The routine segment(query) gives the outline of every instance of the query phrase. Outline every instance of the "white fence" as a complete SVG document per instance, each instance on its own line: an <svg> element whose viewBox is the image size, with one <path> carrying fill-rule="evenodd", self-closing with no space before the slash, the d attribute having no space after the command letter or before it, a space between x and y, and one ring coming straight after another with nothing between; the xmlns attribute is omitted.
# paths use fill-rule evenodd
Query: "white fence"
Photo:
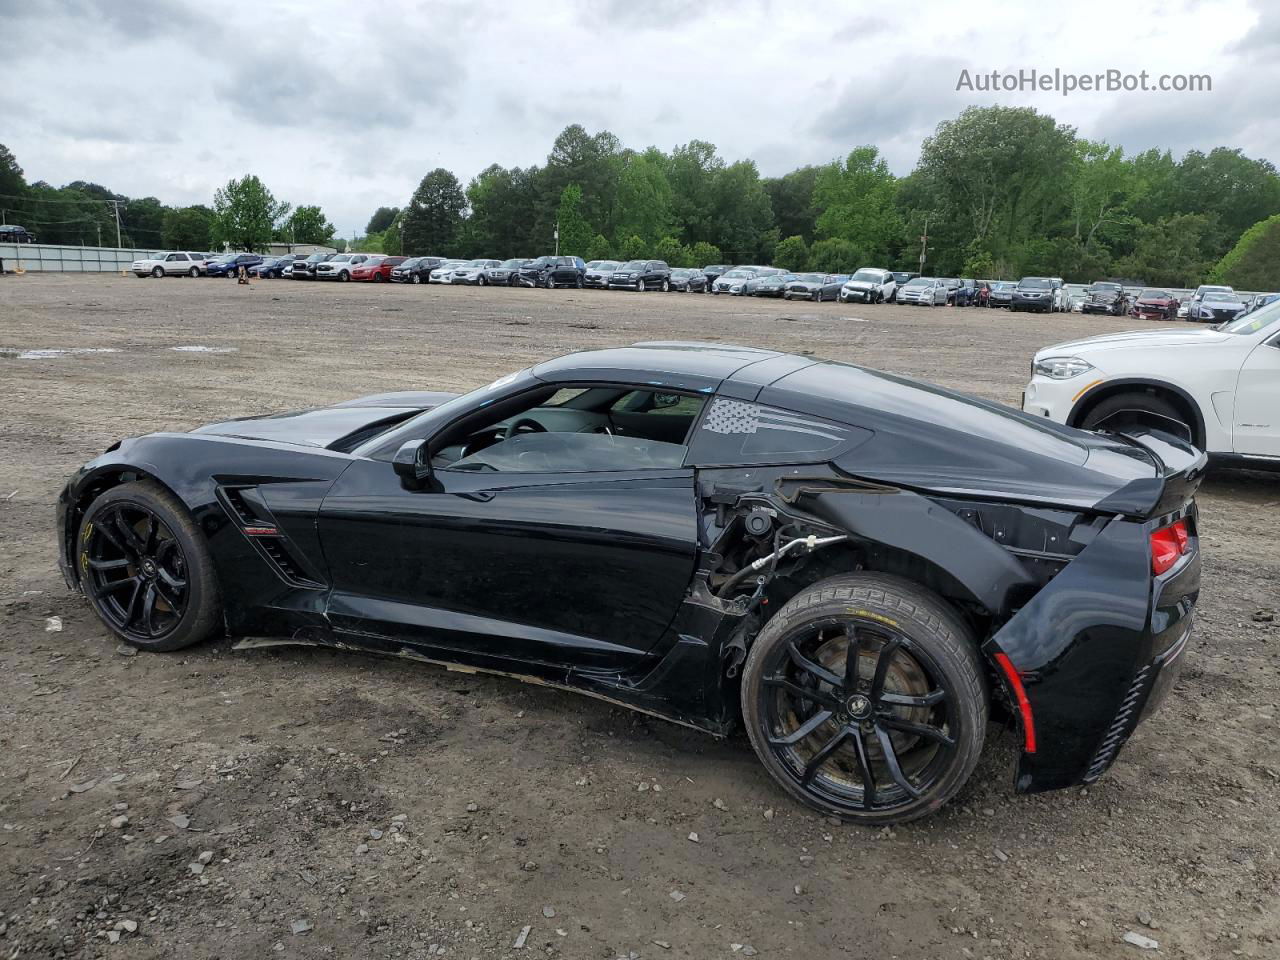
<svg viewBox="0 0 1280 960"><path fill-rule="evenodd" d="M134 249L68 246L41 244L22 244L0 243L0 258L5 272L13 272L19 269L37 272L72 272L113 273L128 269L134 260L145 258L162 251L154 249Z"/></svg>

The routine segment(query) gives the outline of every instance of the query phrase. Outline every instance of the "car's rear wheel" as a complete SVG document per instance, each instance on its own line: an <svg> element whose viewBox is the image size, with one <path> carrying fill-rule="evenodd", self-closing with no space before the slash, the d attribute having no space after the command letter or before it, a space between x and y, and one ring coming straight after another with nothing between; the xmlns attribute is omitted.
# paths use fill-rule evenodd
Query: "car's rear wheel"
<svg viewBox="0 0 1280 960"><path fill-rule="evenodd" d="M116 636L141 649L164 651L180 649L210 637L221 624L221 600L206 540L181 502L157 483L136 480L110 489L91 504L81 524L76 543L76 563L84 590L96 613Z"/></svg>
<svg viewBox="0 0 1280 960"><path fill-rule="evenodd" d="M152 278L158 278L163 277L164 271L162 267L157 266L152 269L151 274Z"/></svg>
<svg viewBox="0 0 1280 960"><path fill-rule="evenodd" d="M1195 429L1185 414L1172 403L1160 396L1140 391L1130 391L1106 398L1088 410L1079 423L1082 428L1092 430L1107 430L1120 432L1126 429L1145 427L1160 429L1174 434L1191 443L1196 443Z"/></svg>
<svg viewBox="0 0 1280 960"><path fill-rule="evenodd" d="M805 804L848 821L876 825L904 822L937 810L964 785L979 760L988 714L988 698L975 638L956 613L935 595L907 579L862 572L823 580L791 599L768 623L755 640L744 669L741 693L744 721L754 750L775 781Z"/></svg>
<svg viewBox="0 0 1280 960"><path fill-rule="evenodd" d="M193 267L188 270L187 275L194 278L199 276L199 271L197 267Z"/></svg>

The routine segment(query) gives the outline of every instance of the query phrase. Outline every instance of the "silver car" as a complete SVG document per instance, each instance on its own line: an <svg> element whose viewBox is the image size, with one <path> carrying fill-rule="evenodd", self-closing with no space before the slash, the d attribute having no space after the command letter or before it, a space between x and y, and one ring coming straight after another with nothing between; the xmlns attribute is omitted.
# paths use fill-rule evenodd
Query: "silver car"
<svg viewBox="0 0 1280 960"><path fill-rule="evenodd" d="M947 286L944 280L928 277L919 277L911 280L897 291L897 303L908 305L923 305L930 306L947 305Z"/></svg>

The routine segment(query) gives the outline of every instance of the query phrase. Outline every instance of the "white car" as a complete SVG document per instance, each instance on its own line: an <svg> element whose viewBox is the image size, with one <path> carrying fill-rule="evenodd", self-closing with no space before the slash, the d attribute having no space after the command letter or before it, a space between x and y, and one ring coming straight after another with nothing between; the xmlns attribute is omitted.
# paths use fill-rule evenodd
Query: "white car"
<svg viewBox="0 0 1280 960"><path fill-rule="evenodd" d="M202 253L180 252L172 252L134 261L131 266L132 271L137 277L188 276L194 277L202 275L205 271L206 255Z"/></svg>
<svg viewBox="0 0 1280 960"><path fill-rule="evenodd" d="M1207 329L1146 330L1100 336L1051 346L1035 354L1032 378L1023 395L1023 411L1076 427L1119 430L1130 424L1154 426L1186 438L1213 456L1225 458L1258 458L1280 461L1280 300L1236 320Z"/></svg>
<svg viewBox="0 0 1280 960"><path fill-rule="evenodd" d="M369 259L369 254L338 254L329 260L318 263L315 267L314 275L316 280L337 280L343 282L350 281L351 273L355 266Z"/></svg>
<svg viewBox="0 0 1280 960"><path fill-rule="evenodd" d="M486 275L487 271L493 268L501 266L502 260L478 258L467 262L455 268L450 278L450 283L476 285L487 285L488 281Z"/></svg>
<svg viewBox="0 0 1280 960"><path fill-rule="evenodd" d="M930 277L917 277L910 280L898 290L896 299L899 304L906 305L926 305L931 307L940 305L945 306L947 302L947 287L944 280Z"/></svg>
<svg viewBox="0 0 1280 960"><path fill-rule="evenodd" d="M738 296L743 295L745 282L760 275L757 268L746 268L738 267L728 271L717 278L712 287L712 294L726 294Z"/></svg>
<svg viewBox="0 0 1280 960"><path fill-rule="evenodd" d="M455 269L465 266L469 261L453 259L455 260L447 260L440 264L429 273L428 280L429 283L435 283L450 284L452 281L452 275Z"/></svg>
<svg viewBox="0 0 1280 960"><path fill-rule="evenodd" d="M893 274L882 268L859 268L842 287L839 294L840 303L855 302L878 303L892 299L897 288L897 284Z"/></svg>

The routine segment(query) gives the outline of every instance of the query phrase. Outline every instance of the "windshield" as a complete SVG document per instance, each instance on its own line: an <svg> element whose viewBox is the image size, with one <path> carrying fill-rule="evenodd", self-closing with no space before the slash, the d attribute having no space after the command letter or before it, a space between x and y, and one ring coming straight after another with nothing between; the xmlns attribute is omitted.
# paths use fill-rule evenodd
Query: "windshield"
<svg viewBox="0 0 1280 960"><path fill-rule="evenodd" d="M605 261L599 261L593 269L602 272L609 272L617 270L619 267L619 263L615 261L607 260Z"/></svg>
<svg viewBox="0 0 1280 960"><path fill-rule="evenodd" d="M722 275L722 279L748 279L755 276L754 272L746 270L738 270L734 269L727 272Z"/></svg>
<svg viewBox="0 0 1280 960"><path fill-rule="evenodd" d="M618 268L619 270L636 271L644 270L645 265L645 261L629 261Z"/></svg>
<svg viewBox="0 0 1280 960"><path fill-rule="evenodd" d="M821 274L809 273L797 275L797 282L810 283L821 283L825 281L825 276Z"/></svg>
<svg viewBox="0 0 1280 960"><path fill-rule="evenodd" d="M929 286L932 286L935 281L931 278L915 278L907 282L906 288L921 288Z"/></svg>
<svg viewBox="0 0 1280 960"><path fill-rule="evenodd" d="M1047 279L1033 278L1023 278L1017 285L1019 289L1046 290L1050 288L1051 284Z"/></svg>
<svg viewBox="0 0 1280 960"><path fill-rule="evenodd" d="M349 254L339 254L332 258L329 262L349 262L353 255Z"/></svg>
<svg viewBox="0 0 1280 960"><path fill-rule="evenodd" d="M523 265L525 261L518 259L511 259L504 261L501 265L501 267L509 270L517 268Z"/></svg>
<svg viewBox="0 0 1280 960"><path fill-rule="evenodd" d="M1172 295L1169 291L1154 289L1144 289L1140 295L1140 299L1172 299Z"/></svg>
<svg viewBox="0 0 1280 960"><path fill-rule="evenodd" d="M322 254L316 253L306 258L306 262L313 263L317 263L322 262L329 258L332 255L326 254Z"/></svg>
<svg viewBox="0 0 1280 960"><path fill-rule="evenodd" d="M1224 324L1219 327L1221 331L1232 334L1241 335L1249 335L1268 329L1280 329L1280 299L1269 303L1246 316Z"/></svg>
<svg viewBox="0 0 1280 960"><path fill-rule="evenodd" d="M1209 292L1204 295L1203 302L1222 302L1238 304L1243 302L1233 293L1215 292Z"/></svg>
<svg viewBox="0 0 1280 960"><path fill-rule="evenodd" d="M992 291L1010 291L1014 286L1013 282L1003 281L996 281L991 286Z"/></svg>
<svg viewBox="0 0 1280 960"><path fill-rule="evenodd" d="M1118 291L1122 290L1122 286L1120 284L1111 282L1098 282L1091 285L1094 292L1113 291Z"/></svg>
<svg viewBox="0 0 1280 960"><path fill-rule="evenodd" d="M882 282L883 276L879 271L859 269L852 277L852 281L863 281L877 283Z"/></svg>

